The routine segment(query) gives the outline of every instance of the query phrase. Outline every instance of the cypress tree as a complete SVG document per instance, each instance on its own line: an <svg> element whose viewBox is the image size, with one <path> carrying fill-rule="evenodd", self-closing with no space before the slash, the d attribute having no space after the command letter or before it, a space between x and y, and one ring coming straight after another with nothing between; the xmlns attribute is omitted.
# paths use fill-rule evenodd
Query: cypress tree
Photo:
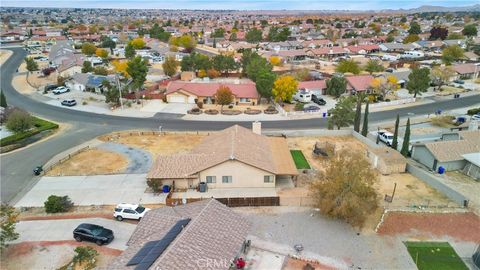
<svg viewBox="0 0 480 270"><path fill-rule="evenodd" d="M392 143L391 147L396 150L397 150L398 144L398 137L399 121L399 115L397 114L395 125L395 129Z"/></svg>
<svg viewBox="0 0 480 270"><path fill-rule="evenodd" d="M410 132L410 119L408 118L403 143L401 151L401 154L406 157L408 156L409 150Z"/></svg>
<svg viewBox="0 0 480 270"><path fill-rule="evenodd" d="M367 137L368 131L368 121L369 107L369 103L367 100L364 116L362 130L361 134L365 137Z"/></svg>
<svg viewBox="0 0 480 270"><path fill-rule="evenodd" d="M7 104L6 98L3 92L4 91L0 91L0 107L7 108L8 105Z"/></svg>
<svg viewBox="0 0 480 270"><path fill-rule="evenodd" d="M361 101L362 101L360 96L357 96L356 112L354 122L354 131L359 132L360 132L361 113Z"/></svg>

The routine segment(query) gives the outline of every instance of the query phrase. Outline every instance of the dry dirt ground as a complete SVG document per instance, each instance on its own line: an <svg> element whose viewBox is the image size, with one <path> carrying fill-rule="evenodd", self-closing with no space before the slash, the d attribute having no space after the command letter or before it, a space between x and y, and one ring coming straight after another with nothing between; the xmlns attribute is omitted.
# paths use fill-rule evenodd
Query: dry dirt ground
<svg viewBox="0 0 480 270"><path fill-rule="evenodd" d="M282 270L297 270L306 269L325 270L331 270L336 269L316 262L307 262L300 260L292 258L286 258L284 262L284 264ZM312 268L308 268L308 266L314 267Z"/></svg>
<svg viewBox="0 0 480 270"><path fill-rule="evenodd" d="M48 84L56 84L57 82L57 77L56 73L53 73L46 77L40 76L34 73L33 73L28 76L28 80L29 84L35 88L43 90L43 88L42 87Z"/></svg>
<svg viewBox="0 0 480 270"><path fill-rule="evenodd" d="M12 81L12 86L19 92L23 94L30 94L36 91L35 87L34 89L30 84L29 85L26 79L26 75L18 75L14 77Z"/></svg>
<svg viewBox="0 0 480 270"><path fill-rule="evenodd" d="M128 159L120 154L103 150L93 149L89 149L78 154L63 163L56 166L45 174L48 176L57 176L86 175L99 175L121 173L128 167Z"/></svg>
<svg viewBox="0 0 480 270"><path fill-rule="evenodd" d="M105 247L99 247L94 244L88 243L80 243L73 241L31 242L25 242L9 246L2 255L2 265L1 269L9 270L26 269L30 269L34 270L39 269L57 269L69 263L72 259L74 255L74 249L78 246L83 246L87 245L93 247L100 254L97 258L97 267L101 269L106 267L114 258L121 254L121 250L112 249Z"/></svg>
<svg viewBox="0 0 480 270"><path fill-rule="evenodd" d="M184 153L189 151L199 143L207 135L199 134L177 133L175 134L149 135L142 135L124 136L116 137L109 135L99 137L100 140L105 141L109 141L143 149L150 152L153 156L162 155L169 155L179 153ZM113 141L108 139L113 137Z"/></svg>
<svg viewBox="0 0 480 270"><path fill-rule="evenodd" d="M9 50L0 50L0 65L1 65L11 56L13 52Z"/></svg>

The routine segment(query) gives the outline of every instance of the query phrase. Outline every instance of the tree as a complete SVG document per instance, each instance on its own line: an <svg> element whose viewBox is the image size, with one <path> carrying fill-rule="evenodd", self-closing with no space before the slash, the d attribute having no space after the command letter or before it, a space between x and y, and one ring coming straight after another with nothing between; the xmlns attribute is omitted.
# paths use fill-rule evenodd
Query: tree
<svg viewBox="0 0 480 270"><path fill-rule="evenodd" d="M18 239L19 235L15 230L18 213L15 212L15 208L6 204L2 203L0 207L0 251L3 251L6 246L8 242Z"/></svg>
<svg viewBox="0 0 480 270"><path fill-rule="evenodd" d="M409 153L410 135L410 120L408 117L407 124L404 136L402 147L400 153L405 157L407 157Z"/></svg>
<svg viewBox="0 0 480 270"><path fill-rule="evenodd" d="M262 70L265 71L272 72L273 67L272 66L267 60L257 55L252 57L246 67L246 73L247 77L251 79L252 81L256 82L257 78L257 76Z"/></svg>
<svg viewBox="0 0 480 270"><path fill-rule="evenodd" d="M125 77L128 77L129 75L126 70L128 65L129 64L125 61L121 61L115 60L111 62L113 63L112 64L115 72L120 73Z"/></svg>
<svg viewBox="0 0 480 270"><path fill-rule="evenodd" d="M397 150L398 146L398 137L399 121L399 117L398 113L396 119L395 123L395 127L394 134L391 147L396 150Z"/></svg>
<svg viewBox="0 0 480 270"><path fill-rule="evenodd" d="M462 31L462 34L469 37L476 36L477 34L477 28L475 24L469 24L471 25L466 25Z"/></svg>
<svg viewBox="0 0 480 270"><path fill-rule="evenodd" d="M225 29L223 28L217 28L217 30L216 28L212 34L211 32L211 38L223 38L225 34Z"/></svg>
<svg viewBox="0 0 480 270"><path fill-rule="evenodd" d="M447 47L442 50L442 61L447 65L451 65L452 63L453 62L462 59L464 56L464 51L460 46L456 45L452 45Z"/></svg>
<svg viewBox="0 0 480 270"><path fill-rule="evenodd" d="M178 66L178 63L173 56L167 56L165 59L164 63L162 65L165 75L166 75L171 77L176 74Z"/></svg>
<svg viewBox="0 0 480 270"><path fill-rule="evenodd" d="M117 48L116 47L116 44L110 37L106 36L101 36L100 41L101 41L101 45L100 46L104 48L108 48L110 49L110 53L113 54L113 49Z"/></svg>
<svg viewBox="0 0 480 270"><path fill-rule="evenodd" d="M234 70L238 68L238 66L233 57L234 56L224 55L218 55L213 58L212 63L213 68L221 72L221 73L228 74L230 70Z"/></svg>
<svg viewBox="0 0 480 270"><path fill-rule="evenodd" d="M164 42L168 42L170 38L171 34L167 32L165 32L165 30L156 23L151 27L151 28L149 32L151 38L156 38Z"/></svg>
<svg viewBox="0 0 480 270"><path fill-rule="evenodd" d="M179 37L174 37L172 36L169 41L170 45L177 46L175 47L180 47L184 48L184 51L189 53L193 51L196 46L196 41L192 36L188 35L184 35Z"/></svg>
<svg viewBox="0 0 480 270"><path fill-rule="evenodd" d="M108 51L104 49L98 48L97 47L95 54L99 57L103 59L106 59L108 56Z"/></svg>
<svg viewBox="0 0 480 270"><path fill-rule="evenodd" d="M0 90L0 107L7 108L8 106L6 98L2 90Z"/></svg>
<svg viewBox="0 0 480 270"><path fill-rule="evenodd" d="M429 40L437 40L439 39L444 40L447 38L448 34L448 29L444 27L438 26L434 26L430 31L430 35Z"/></svg>
<svg viewBox="0 0 480 270"><path fill-rule="evenodd" d="M262 31L258 29L254 28L253 28L247 32L245 37L247 42L252 43L257 43L261 41L262 39Z"/></svg>
<svg viewBox="0 0 480 270"><path fill-rule="evenodd" d="M408 32L411 35L418 35L422 33L420 26L417 22L415 22L415 21L411 23Z"/></svg>
<svg viewBox="0 0 480 270"><path fill-rule="evenodd" d="M278 100L290 102L292 99L293 95L297 92L298 88L298 82L291 76L287 75L283 75L276 79L273 85L272 92L272 96L274 97L275 101L280 101Z"/></svg>
<svg viewBox="0 0 480 270"><path fill-rule="evenodd" d="M98 67L93 68L93 73L97 75L101 75L104 76L108 75L108 71L105 67L101 66L96 66Z"/></svg>
<svg viewBox="0 0 480 270"><path fill-rule="evenodd" d="M105 103L110 104L118 105L120 102L120 94L118 89L117 86L112 86L108 80L104 80L102 83L103 88L105 89L103 93L105 97Z"/></svg>
<svg viewBox="0 0 480 270"><path fill-rule="evenodd" d="M73 206L73 203L68 196L62 196L50 195L44 203L45 211L48 213L68 212Z"/></svg>
<svg viewBox="0 0 480 270"><path fill-rule="evenodd" d="M125 46L125 57L129 59L134 57L136 54L134 47L130 44L127 44L126 48Z"/></svg>
<svg viewBox="0 0 480 270"><path fill-rule="evenodd" d="M234 98L233 94L230 89L226 86L220 86L217 90L215 96L216 102L221 105L221 111L223 111L223 107L224 105L228 105L233 102L233 98Z"/></svg>
<svg viewBox="0 0 480 270"><path fill-rule="evenodd" d="M368 125L369 107L369 102L367 101L365 109L363 121L362 130L361 134L365 137L367 137L368 133Z"/></svg>
<svg viewBox="0 0 480 270"><path fill-rule="evenodd" d="M384 100L387 96L387 95L394 91L398 89L398 79L393 75L388 75L386 78L382 77L378 77L373 79L370 86L376 94L380 95Z"/></svg>
<svg viewBox="0 0 480 270"><path fill-rule="evenodd" d="M207 72L207 76L212 79L215 78L220 77L221 73L220 75L220 72L212 68L210 69L208 69Z"/></svg>
<svg viewBox="0 0 480 270"><path fill-rule="evenodd" d="M453 76L455 75L455 71L450 67L449 66L443 67L437 66L432 69L431 73L432 81L438 85L438 90L440 90L443 85L448 83Z"/></svg>
<svg viewBox="0 0 480 270"><path fill-rule="evenodd" d="M339 129L342 127L347 127L354 123L355 113L354 109L355 103L354 97L343 97L339 99L334 108L333 108L328 111L331 116L328 120L328 128L332 130L335 126Z"/></svg>
<svg viewBox="0 0 480 270"><path fill-rule="evenodd" d="M148 71L147 60L141 59L143 58L139 56L135 56L135 57L128 61L126 71L130 76L132 79L132 87L135 89L137 102L138 102L138 90L143 87L146 77Z"/></svg>
<svg viewBox="0 0 480 270"><path fill-rule="evenodd" d="M415 34L411 34L407 36L403 41L404 44L412 43L417 41L421 39L420 38L418 35Z"/></svg>
<svg viewBox="0 0 480 270"><path fill-rule="evenodd" d="M269 99L272 95L272 90L276 77L275 73L272 72L267 70L260 70L258 73L256 83L256 87L258 94L262 97Z"/></svg>
<svg viewBox="0 0 480 270"><path fill-rule="evenodd" d="M361 227L369 214L373 213L378 206L377 194L373 185L378 181L378 175L371 165L361 152L356 152L349 150L345 150L333 157L327 167L322 179L313 182L310 187L310 190L314 200L315 206L319 208L321 213L329 217L341 219L352 225Z"/></svg>
<svg viewBox="0 0 480 270"><path fill-rule="evenodd" d="M361 70L359 65L353 60L343 60L339 62L336 68L336 71L342 73L348 73L359 74Z"/></svg>
<svg viewBox="0 0 480 270"><path fill-rule="evenodd" d="M286 41L290 35L291 33L291 31L286 27L279 29L279 28L274 26L270 28L267 38L268 41L277 42Z"/></svg>
<svg viewBox="0 0 480 270"><path fill-rule="evenodd" d="M354 123L354 129L356 132L360 132L361 113L361 109L362 103L365 98L365 94L361 93L357 93L356 96L356 107Z"/></svg>
<svg viewBox="0 0 480 270"><path fill-rule="evenodd" d="M282 59L278 56L271 56L269 59L270 64L272 64L274 66L281 66L282 62Z"/></svg>
<svg viewBox="0 0 480 270"><path fill-rule="evenodd" d="M88 270L94 269L96 266L97 259L95 258L99 255L98 253L94 248L87 246L79 246L74 249L75 254L72 261L75 266L74 269L80 269L79 265L80 267L81 265L81 269Z"/></svg>
<svg viewBox="0 0 480 270"><path fill-rule="evenodd" d="M143 49L146 45L146 44L142 37L141 39L140 37L138 38L133 39L129 42L129 46L130 45L136 50Z"/></svg>
<svg viewBox="0 0 480 270"><path fill-rule="evenodd" d="M347 82L345 78L343 77L338 76L334 76L332 77L326 81L326 93L333 96L337 98L341 96L346 90Z"/></svg>
<svg viewBox="0 0 480 270"><path fill-rule="evenodd" d="M82 44L81 51L84 54L88 56L91 56L95 54L97 47L92 43L86 42Z"/></svg>
<svg viewBox="0 0 480 270"><path fill-rule="evenodd" d="M229 40L232 41L236 41L237 39L237 34L238 33L234 32L230 35Z"/></svg>
<svg viewBox="0 0 480 270"><path fill-rule="evenodd" d="M39 69L38 66L37 62L35 62L35 60L31 57L27 57L24 59L26 63L26 67L29 72L31 72L35 71Z"/></svg>
<svg viewBox="0 0 480 270"><path fill-rule="evenodd" d="M380 61L376 60L370 59L365 66L364 70L368 72L371 74L375 72L382 72L384 71L384 67Z"/></svg>
<svg viewBox="0 0 480 270"><path fill-rule="evenodd" d="M430 82L430 72L428 68L414 68L408 77L409 81L407 83L406 87L408 90L410 94L414 94L414 99L418 94L420 95L428 90Z"/></svg>
<svg viewBox="0 0 480 270"><path fill-rule="evenodd" d="M310 71L306 68L302 68L302 69L297 70L294 74L295 79L298 81L310 81L311 79Z"/></svg>
<svg viewBox="0 0 480 270"><path fill-rule="evenodd" d="M92 63L89 61L84 61L83 64L81 71L83 73L88 73L93 71Z"/></svg>
<svg viewBox="0 0 480 270"><path fill-rule="evenodd" d="M10 113L8 115L6 125L7 129L15 133L20 133L29 130L33 125L33 119L31 115L27 112L19 109L15 109Z"/></svg>

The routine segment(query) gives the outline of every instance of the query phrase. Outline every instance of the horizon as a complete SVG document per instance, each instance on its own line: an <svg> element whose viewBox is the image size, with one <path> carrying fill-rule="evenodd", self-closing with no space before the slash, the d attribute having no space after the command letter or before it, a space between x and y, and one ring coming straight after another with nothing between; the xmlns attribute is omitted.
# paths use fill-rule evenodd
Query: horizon
<svg viewBox="0 0 480 270"><path fill-rule="evenodd" d="M342 0L336 1L334 5L329 1L323 0L311 1L311 0L300 3L286 0L248 0L240 2L232 0L225 0L221 1L217 0L178 0L174 2L168 2L156 0L152 1L140 0L142 1L120 0L105 0L101 2L92 0L82 0L73 2L60 0L47 0L42 2L29 0L19 0L15 1L7 0L2 2L2 7L39 8L90 8L113 9L147 9L170 10L233 10L254 11L258 10L273 11L316 11L328 10L337 11L355 11L392 10L411 9L423 6L457 7L472 6L480 3L478 1L464 0L460 1L450 0L431 0L427 1L415 0L396 1L388 0L384 1L378 0L359 1L349 0Z"/></svg>

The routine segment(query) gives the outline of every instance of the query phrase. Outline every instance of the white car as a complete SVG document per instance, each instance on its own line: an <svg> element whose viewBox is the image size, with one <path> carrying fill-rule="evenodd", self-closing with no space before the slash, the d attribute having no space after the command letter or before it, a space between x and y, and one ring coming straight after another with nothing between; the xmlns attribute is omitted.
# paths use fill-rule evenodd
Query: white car
<svg viewBox="0 0 480 270"><path fill-rule="evenodd" d="M147 212L151 210L150 208L146 208L140 205L136 204L131 204L121 203L116 206L113 216L119 221L121 221L124 219L133 219L140 220L145 214Z"/></svg>
<svg viewBox="0 0 480 270"><path fill-rule="evenodd" d="M480 113L472 115L471 120L473 120L480 121Z"/></svg>
<svg viewBox="0 0 480 270"><path fill-rule="evenodd" d="M384 142L387 146L391 146L393 142L394 133L393 135L392 133L385 131L380 131L382 132L378 132L378 134L380 141Z"/></svg>
<svg viewBox="0 0 480 270"><path fill-rule="evenodd" d="M70 91L70 89L66 87L62 86L60 87L59 87L52 91L53 93L53 94L57 95L65 93Z"/></svg>

